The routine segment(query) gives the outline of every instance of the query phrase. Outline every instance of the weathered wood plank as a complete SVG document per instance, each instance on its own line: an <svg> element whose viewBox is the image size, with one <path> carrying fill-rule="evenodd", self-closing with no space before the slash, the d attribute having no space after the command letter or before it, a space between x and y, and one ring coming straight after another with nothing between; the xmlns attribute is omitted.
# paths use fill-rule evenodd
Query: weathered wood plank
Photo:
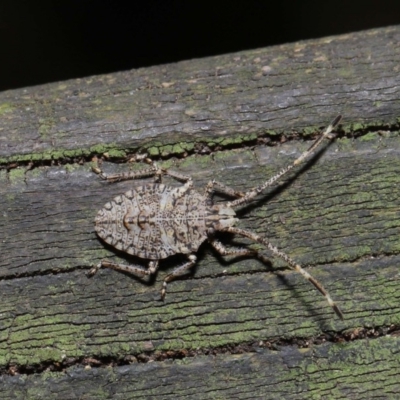
<svg viewBox="0 0 400 400"><path fill-rule="evenodd" d="M6 169L0 170L0 278L0 368L7 371L80 364L84 356L117 364L127 357L153 357L168 351L218 352L227 346L282 340L312 342L314 337L335 337L345 330L398 326L400 322L399 298L400 232L400 177L398 119L399 77L397 71L399 52L393 51L400 29L392 28L183 63L20 90L0 94L0 161ZM145 148L166 158L163 163L193 177L198 188L214 177L242 190L262 182L310 145L295 140L273 147L265 145L277 133L299 127L305 135L326 124L340 111L345 115L343 131L357 133L357 139L338 139L309 164L240 212L241 225L262 234L301 263L326 286L345 312L345 322L337 321L322 297L303 278L285 270L283 263L275 259L270 266L251 259L224 261L206 246L200 249L198 266L190 279L170 283L165 303L158 302L161 280L182 259L178 257L165 262L154 283L144 284L131 277L106 269L89 280L84 273L103 257L133 261L102 244L94 235L93 220L97 210L107 201L131 187L132 181L109 185L90 172L89 158L107 151L111 159ZM301 393L322 397L344 395L355 398L367 380L377 393L383 386L383 399L397 388L391 377L396 376L397 339L381 338L371 342L361 340L344 345L332 343L299 352L287 345L276 354L263 351L238 356L194 357L182 363L153 363L86 371L71 369L64 377L59 373L15 378L2 376L5 397L52 393L54 398L72 379L83 383L76 392L64 390L71 398L105 396L116 398L146 397L161 391L163 398L203 395L226 398L248 394L252 398L301 398ZM251 371L240 386L222 386L229 369L236 380L247 370ZM141 165L102 164L106 171L141 167ZM225 243L249 243L222 235ZM371 371L356 359L371 360ZM217 384L208 380L211 363ZM32 159L34 169L26 171L23 164ZM192 386L187 374L200 378ZM234 370L238 358L244 370ZM114 382L126 379L119 388ZM380 362L384 369L372 368ZM53 165L45 160L58 160Z"/></svg>
<svg viewBox="0 0 400 400"><path fill-rule="evenodd" d="M221 346L259 341L294 340L309 338L329 332L333 335L347 329L358 327L379 327L399 324L399 297L398 268L400 257L396 256L383 259L368 260L354 264L342 264L312 269L317 277L327 281L333 294L340 299L346 314L345 322L338 321L331 316L325 305L305 283L295 276L286 273L281 279L267 274L257 274L196 279L179 282L171 288L168 301L164 304L156 301L152 289L128 280L119 280L108 275L102 276L95 282L86 282L79 272L9 280L2 283L2 302L0 356L1 365L38 365L49 362L61 363L67 357L111 357L117 360L131 354L136 355L147 352L211 349Z"/></svg>
<svg viewBox="0 0 400 400"><path fill-rule="evenodd" d="M180 154L192 150L197 143L246 140L263 135L268 131L272 134L324 124L337 112L344 113L348 121L378 124L397 122L400 78L398 73L400 32L399 26L370 31L231 54L107 75L98 76L0 93L0 161L58 159L111 151L118 154L150 147L153 153Z"/></svg>
<svg viewBox="0 0 400 400"><path fill-rule="evenodd" d="M293 399L328 398L383 399L396 398L400 390L399 374L400 370L398 359L392 356L400 352L400 337L383 337L378 339L352 342L339 345L328 343L306 349L300 349L291 346L279 348L274 351L260 349L256 352L234 355L202 356L175 361L128 365L115 368L101 368L85 370L81 368L71 368L65 373L49 373L24 377L0 377L3 399L51 398L74 399L146 399L150 398L173 399L179 398L192 399L230 399L234 398L269 399Z"/></svg>
<svg viewBox="0 0 400 400"><path fill-rule="evenodd" d="M146 285L129 276L106 269L89 280L84 272L103 257L113 257L114 252L100 243L93 232L93 218L98 208L115 195L129 189L131 181L110 185L102 181L85 166L72 169L45 167L30 171L24 176L1 185L6 202L1 241L4 250L0 265L3 276L3 344L0 348L0 363L39 363L53 358L60 362L63 356L110 355L156 350L204 347L283 337L310 337L327 330L338 331L360 325L380 326L400 323L398 303L398 259L383 256L399 253L400 209L400 187L399 139L340 140L333 144L313 166L289 180L284 190L272 197L251 203L243 215L243 226L264 234L304 264L317 265L309 270L327 286L346 312L346 322L336 321L323 299L307 282L295 274L285 272L282 278L258 261L248 259L228 264L204 247L193 279L171 283L165 304L158 301L161 280L174 263L181 262L179 258L165 263L154 285ZM214 160L204 156L189 157L175 166L182 172L192 174L202 185L215 174L235 187L252 186L300 152L307 144L296 146L292 143L274 148L258 147L252 152L246 149L216 154ZM274 260L272 265L284 267L283 263Z"/></svg>
<svg viewBox="0 0 400 400"><path fill-rule="evenodd" d="M336 261L347 261L371 254L385 254L399 251L398 235L400 222L397 218L399 210L399 163L400 145L398 137L386 139L374 134L366 139L353 141L345 139L334 142L313 166L307 165L307 172L292 175L276 197L272 191L254 202L240 213L244 227L253 229L264 234L306 264L315 264ZM2 277L25 274L73 269L84 266L88 267L103 257L112 254L104 249L94 234L93 221L97 211L109 200L140 182L129 181L112 184L105 183L90 171L90 165L89 166L45 167L26 172L22 169L11 170L9 174L3 171L0 188L0 193L3 199L3 217L0 221L0 240L5 252L0 262ZM308 146L291 143L278 147L268 147L220 152L209 156L193 156L174 163L174 168L193 177L200 191L214 175L235 188L248 189L260 183L289 162ZM199 269L209 273L219 269L215 259L208 269L206 260ZM105 162L104 169L109 171L116 170ZM166 177L165 182L177 185ZM123 170L130 167L117 166ZM144 168L140 163L136 168Z"/></svg>

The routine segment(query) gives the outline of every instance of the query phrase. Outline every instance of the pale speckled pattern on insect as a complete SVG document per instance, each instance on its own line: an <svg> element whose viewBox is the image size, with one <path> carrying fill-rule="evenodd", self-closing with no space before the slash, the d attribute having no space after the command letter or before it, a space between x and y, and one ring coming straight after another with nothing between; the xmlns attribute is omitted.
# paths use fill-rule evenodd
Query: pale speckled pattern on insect
<svg viewBox="0 0 400 400"><path fill-rule="evenodd" d="M177 253L187 254L196 251L207 238L206 229L207 210L204 206L207 198L190 188L184 197L178 197L176 188L170 187L163 184L147 184L142 186L138 186L122 195L116 197L99 211L95 220L95 228L98 235L107 243L124 252L149 260L160 260Z"/></svg>
<svg viewBox="0 0 400 400"><path fill-rule="evenodd" d="M215 180L208 182L203 195L194 189L192 178L173 171L160 168L151 160L146 160L151 166L140 171L111 175L104 174L98 167L92 169L103 179L110 182L154 176L159 180L165 174L185 183L181 186L173 187L160 183L142 185L117 196L106 204L98 213L95 220L95 228L99 237L112 246L129 254L148 260L148 266L119 264L104 259L89 271L93 276L101 267L105 267L127 272L141 278L154 274L159 266L159 261L175 254L185 254L188 261L177 267L164 279L161 296L164 299L168 282L188 273L197 260L195 253L203 242L207 241L222 255L257 256L264 261L265 257L254 250L243 248L226 248L215 236L215 232L228 232L245 237L263 245L274 255L284 260L290 268L298 272L318 289L338 316L343 320L343 314L324 287L306 271L286 254L279 250L266 239L253 232L242 229L235 226L238 221L234 209L245 204L305 160L327 138L331 138L331 132L341 119L339 115L311 146L308 150L301 154L293 163L282 169L278 173L262 184L244 193L229 187ZM213 194L216 190L234 198L234 200L213 204ZM143 155L136 158L143 159Z"/></svg>

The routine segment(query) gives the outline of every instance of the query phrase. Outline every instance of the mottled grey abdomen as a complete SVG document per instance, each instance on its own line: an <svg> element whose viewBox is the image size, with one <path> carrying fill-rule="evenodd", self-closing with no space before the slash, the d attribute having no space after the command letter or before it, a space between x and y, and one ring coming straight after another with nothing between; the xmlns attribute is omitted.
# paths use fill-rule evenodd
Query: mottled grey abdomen
<svg viewBox="0 0 400 400"><path fill-rule="evenodd" d="M171 255L179 253L188 254L196 251L201 244L206 238L206 217L207 211L205 207L206 201L205 197L194 190L190 189L181 197L177 199L177 189L163 184L148 184L142 186L138 186L122 195L116 197L105 205L98 213L95 220L95 229L98 235L107 243L122 251L145 259L154 260L163 259Z"/></svg>

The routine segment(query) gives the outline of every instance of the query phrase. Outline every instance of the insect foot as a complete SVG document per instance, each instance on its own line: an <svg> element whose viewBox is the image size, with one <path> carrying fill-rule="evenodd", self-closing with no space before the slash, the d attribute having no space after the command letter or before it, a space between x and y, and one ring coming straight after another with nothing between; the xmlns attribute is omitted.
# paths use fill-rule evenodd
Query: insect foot
<svg viewBox="0 0 400 400"><path fill-rule="evenodd" d="M244 248L228 249L214 237L216 232L228 232L245 237L264 246L275 256L284 260L289 267L303 276L321 293L339 318L343 320L343 313L320 282L313 277L286 254L279 250L266 239L252 232L236 227L238 220L235 209L247 203L313 154L325 139L334 139L332 132L341 120L339 115L321 134L311 146L294 161L262 184L246 192L238 191L215 180L209 181L202 194L194 189L191 177L169 170L158 168L156 164L143 156L136 158L151 164L148 168L134 172L107 175L98 167L93 168L94 172L109 183L127 179L134 179L153 176L158 182L138 185L125 193L118 195L99 210L95 219L95 229L97 234L103 241L120 250L148 261L147 268L140 265L128 265L115 263L108 260L103 260L89 271L89 275L94 275L100 268L104 267L127 272L140 278L155 274L159 266L159 261L176 254L186 255L187 261L173 270L164 280L161 292L161 299L165 297L167 284L177 278L189 273L197 259L195 254L202 243L207 240L221 255L239 255L254 256L259 255L256 251ZM162 184L161 179L165 174L183 183L181 186L175 187ZM213 194L217 191L233 198L233 200L213 204Z"/></svg>

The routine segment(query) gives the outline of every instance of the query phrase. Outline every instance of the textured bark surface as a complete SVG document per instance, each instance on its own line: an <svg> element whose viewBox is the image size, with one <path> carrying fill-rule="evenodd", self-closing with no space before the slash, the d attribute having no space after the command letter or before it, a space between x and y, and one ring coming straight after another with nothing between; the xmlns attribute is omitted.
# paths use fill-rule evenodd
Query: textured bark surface
<svg viewBox="0 0 400 400"><path fill-rule="evenodd" d="M88 370L78 367L66 374L44 374L37 376L3 378L1 382L7 384L8 389L3 399L49 398L76 399L107 399L150 398L173 399L177 398L200 399L220 398L225 399L270 399L351 398L397 398L400 388L398 377L398 360L395 356L399 354L400 348L399 338L383 337L368 342L358 341L338 346L330 343L326 343L311 349L299 349L289 346L274 352L262 350L252 353L236 355L200 356L189 360L158 363L136 364L114 368L100 368Z"/></svg>
<svg viewBox="0 0 400 400"><path fill-rule="evenodd" d="M0 194L2 201L0 217L0 343L1 393L7 398L184 398L390 398L399 393L400 353L400 157L399 119L400 77L399 26L377 30L72 81L0 93ZM206 244L200 248L198 264L190 278L170 283L165 303L159 301L162 279L183 258L175 257L164 261L156 278L147 284L116 271L102 270L90 280L84 273L102 258L125 262L138 262L98 241L92 224L97 210L113 197L130 189L135 182L105 183L89 170L92 156L104 157L104 172L143 168L141 164L123 163L131 153L147 151L161 164L192 176L199 191L213 178L244 191L264 181L306 149L312 142L301 140L326 125L338 113L345 115L339 138L317 154L309 163L240 211L240 226L264 235L308 269L329 291L345 312L345 321L338 321L317 290L277 259L266 265L254 259L222 259ZM220 236L224 244L252 245L243 239ZM177 185L166 177L163 182Z"/></svg>

